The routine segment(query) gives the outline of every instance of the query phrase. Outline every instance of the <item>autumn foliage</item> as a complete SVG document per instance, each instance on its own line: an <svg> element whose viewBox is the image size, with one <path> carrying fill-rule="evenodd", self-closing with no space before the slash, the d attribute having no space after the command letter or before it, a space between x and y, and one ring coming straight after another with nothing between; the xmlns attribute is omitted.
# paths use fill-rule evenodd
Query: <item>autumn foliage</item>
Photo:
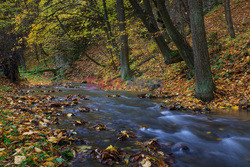
<svg viewBox="0 0 250 167"><path fill-rule="evenodd" d="M190 78L183 62L171 65L165 65L155 45L152 45L153 41L148 41L139 37L136 33L138 24L130 24L130 38L132 58L138 56L137 63L154 55L156 56L139 67L135 68L135 76L138 75L140 80L141 79L153 80L158 78L163 80L161 89L157 89L156 92L168 92L174 97L165 101L169 104L171 103L179 104L189 109L200 108L200 109L205 108L215 109L222 108L232 108L237 110L241 108L246 109L249 101L249 63L250 59L249 56L248 39L249 33L248 29L249 25L247 18L249 17L248 6L247 2L245 0L237 1L236 0L231 2L231 6L232 14L236 31L236 39L231 39L227 31L227 27L224 15L223 5L220 5L212 11L205 15L205 23L209 50L211 63L211 67L216 87L215 93L216 97L211 103L204 103L194 97L194 78ZM122 81L119 79L112 79L119 75L117 72L97 67L90 63L82 60L75 63L77 66L74 72L68 77L76 81L81 81L86 78L88 82L97 84L104 89L117 89L138 90L148 90L148 86L141 87L141 85L135 84L132 87L128 86L128 82ZM88 52L93 55L98 59L102 58L103 46L99 45L91 48ZM191 45L191 35L187 39ZM85 76L79 76L84 70Z"/></svg>

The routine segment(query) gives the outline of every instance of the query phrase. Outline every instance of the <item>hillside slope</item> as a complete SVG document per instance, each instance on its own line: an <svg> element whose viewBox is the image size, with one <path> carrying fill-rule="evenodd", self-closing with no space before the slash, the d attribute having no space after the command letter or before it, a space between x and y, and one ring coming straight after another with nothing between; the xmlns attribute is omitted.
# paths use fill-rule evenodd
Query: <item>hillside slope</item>
<svg viewBox="0 0 250 167"><path fill-rule="evenodd" d="M186 72L185 66L183 62L171 65L165 65L162 58L153 41L142 38L137 34L138 28L136 24L132 24L129 26L131 35L129 41L132 55L131 58L138 56L137 62L131 65L132 69L142 61L154 55L155 57L146 62L136 69L137 79L147 79L151 80L156 79L163 79L163 84L162 89L158 92L167 92L171 95L176 95L165 102L174 102L188 108L202 108L207 107L211 108L222 107L232 107L236 109L240 106L246 108L249 101L249 63L250 59L249 54L249 5L247 0L232 0L231 5L233 20L236 32L236 38L232 40L229 36L225 19L224 10L221 4L205 16L205 22L210 55L212 72L216 86L216 98L211 102L205 105L194 97L194 79L188 79ZM87 78L91 82L97 83L107 89L122 89L137 90L142 88L135 85L131 87L126 86L126 82L122 82L119 80L109 80L118 75L118 71L100 68L85 59L76 63L76 67L73 72L69 77L71 80L80 81ZM107 61L104 51L104 45L93 46L88 53L104 63ZM188 41L192 46L191 37L188 37Z"/></svg>

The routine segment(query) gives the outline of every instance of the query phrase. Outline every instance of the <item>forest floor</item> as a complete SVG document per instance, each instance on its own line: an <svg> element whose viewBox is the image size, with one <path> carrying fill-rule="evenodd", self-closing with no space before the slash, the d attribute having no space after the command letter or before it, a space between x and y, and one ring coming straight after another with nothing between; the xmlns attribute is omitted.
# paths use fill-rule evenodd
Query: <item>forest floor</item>
<svg viewBox="0 0 250 167"><path fill-rule="evenodd" d="M0 73L0 166L39 166L43 167L66 166L71 166L71 163L78 160L83 162L89 159L95 159L104 164L111 166L117 164L127 166L128 164L133 166L146 164L156 166L162 166L166 167L170 164L173 164L175 159L171 153L166 154L159 150L161 146L156 139L151 139L147 141L137 143L141 148L141 152L137 153L122 150L112 145L102 150L98 148L92 149L91 142L86 140L81 137L76 137L77 132L71 129L58 129L56 125L60 124L59 121L62 117L73 117L74 115L61 110L66 107L71 107L77 105L79 100L88 100L84 95L70 95L63 101L57 101L55 96L50 95L51 92L61 92L62 90L53 88L56 85L47 85L41 81L28 83L24 81L14 84L9 81ZM133 138L137 137L134 132L125 130L120 132L119 136L117 140L123 141L129 138ZM35 86L39 88L40 84L46 87L53 87L52 91L45 90L40 90L38 94L34 94L36 90L24 88ZM102 124L98 124L88 128L97 131L101 131L106 130L106 125ZM79 126L89 125L88 121L82 120L76 120L72 125ZM90 112L88 107L84 107L82 112ZM70 84L62 83L65 86L73 86ZM46 81L46 84L50 82Z"/></svg>
<svg viewBox="0 0 250 167"><path fill-rule="evenodd" d="M34 108L34 104L44 103L43 97L33 96L28 93L23 92L22 89L28 86L25 82L14 84L10 82L5 77L0 74L0 166L61 166L68 166L68 162L61 157L62 152L66 153L71 151L71 147L67 146L60 147L56 144L59 139L64 139L67 143L71 140L65 137L67 132L60 130L53 130L47 126L56 120L55 112L52 108L49 110L37 105Z"/></svg>

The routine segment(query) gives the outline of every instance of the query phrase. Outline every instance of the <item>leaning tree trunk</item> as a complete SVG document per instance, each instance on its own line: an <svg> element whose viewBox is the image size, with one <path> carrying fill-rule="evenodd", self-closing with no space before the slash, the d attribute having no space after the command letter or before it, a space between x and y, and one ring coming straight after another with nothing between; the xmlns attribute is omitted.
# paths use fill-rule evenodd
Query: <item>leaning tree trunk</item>
<svg viewBox="0 0 250 167"><path fill-rule="evenodd" d="M196 95L197 97L204 101L210 101L214 98L214 94L213 93L215 88L212 77L209 59L208 47L207 46L206 35L204 21L202 2L202 0L188 0L190 9L191 30L192 34L193 46L194 54L195 76L195 81L196 89L195 87Z"/></svg>
<svg viewBox="0 0 250 167"><path fill-rule="evenodd" d="M235 33L233 24L232 19L230 5L230 0L224 0L224 7L226 19L229 30L229 35L230 33L231 38L235 38Z"/></svg>
<svg viewBox="0 0 250 167"><path fill-rule="evenodd" d="M174 25L170 17L165 5L165 0L156 0L158 7L164 23L172 40L173 40L182 58L185 62L189 69L193 72L194 72L194 62L193 51L191 47L185 40L183 36L182 36Z"/></svg>
<svg viewBox="0 0 250 167"><path fill-rule="evenodd" d="M166 25L165 27L163 20L162 22L162 18L159 11L157 10L155 14L157 19L156 18L157 22L157 27L159 24L159 28L160 27L164 30L164 34L163 32L166 41L167 43L168 44L172 42L172 41L167 31L166 30ZM157 8L157 4L155 0L152 1L156 8ZM179 55L180 59L183 59L180 57Z"/></svg>
<svg viewBox="0 0 250 167"><path fill-rule="evenodd" d="M126 79L126 77L130 77L129 57L128 46L128 36L126 30L125 16L125 12L123 0L116 0L117 4L116 6L117 10L118 23L120 34L120 57L121 73L121 77L122 79Z"/></svg>
<svg viewBox="0 0 250 167"><path fill-rule="evenodd" d="M176 62L182 61L181 57L180 56L176 56L174 57L172 53L170 52L172 52L169 48L167 44L167 43L162 35L160 36L159 35L160 29L159 29L153 13L151 5L149 0L143 0L144 7L146 12L146 19L149 24L149 27L151 27L151 29L155 29L158 33L155 34L156 37L155 40L157 43L161 51L162 50L164 52L168 52L164 54L168 54L171 53L171 59L167 60L165 60L165 63L168 64L168 62L173 62L173 59L175 63ZM157 37L158 35L159 37Z"/></svg>
<svg viewBox="0 0 250 167"><path fill-rule="evenodd" d="M145 13L139 5L136 0L129 0L133 8L136 12L143 23L144 25L147 29L149 33L153 34L153 38L157 45L160 50L161 53L164 58L165 65L166 64L171 64L179 62L183 60L180 56L179 54L174 54L172 50L168 47L167 42L166 42L164 37L160 31L160 30L157 25L154 24L154 17L150 17L149 15Z"/></svg>

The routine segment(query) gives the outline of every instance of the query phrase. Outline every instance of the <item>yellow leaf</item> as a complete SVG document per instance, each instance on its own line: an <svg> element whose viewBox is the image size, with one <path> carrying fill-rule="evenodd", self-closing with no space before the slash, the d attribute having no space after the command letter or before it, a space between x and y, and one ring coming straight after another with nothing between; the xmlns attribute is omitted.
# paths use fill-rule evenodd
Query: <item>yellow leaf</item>
<svg viewBox="0 0 250 167"><path fill-rule="evenodd" d="M221 141L223 139L219 138L216 138L217 141Z"/></svg>
<svg viewBox="0 0 250 167"><path fill-rule="evenodd" d="M49 157L51 158L47 158L46 161L51 161L55 159L57 157Z"/></svg>
<svg viewBox="0 0 250 167"><path fill-rule="evenodd" d="M54 137L49 137L48 140L49 142L54 143L58 143L59 142L58 138Z"/></svg>
<svg viewBox="0 0 250 167"><path fill-rule="evenodd" d="M115 151L113 152L117 152L117 150L111 145L107 147L106 150L110 150L111 152Z"/></svg>
<svg viewBox="0 0 250 167"><path fill-rule="evenodd" d="M51 167L54 167L56 165L52 162L47 162L43 163L43 165L44 166L49 167L47 166Z"/></svg>
<svg viewBox="0 0 250 167"><path fill-rule="evenodd" d="M208 134L211 134L211 132L209 131L205 132Z"/></svg>
<svg viewBox="0 0 250 167"><path fill-rule="evenodd" d="M5 148L0 148L0 157L3 156L7 155L6 154L5 150L4 152Z"/></svg>
<svg viewBox="0 0 250 167"><path fill-rule="evenodd" d="M67 117L71 117L75 115L71 113L69 113L68 112Z"/></svg>
<svg viewBox="0 0 250 167"><path fill-rule="evenodd" d="M239 107L237 106L232 106L232 109L237 110L239 110Z"/></svg>
<svg viewBox="0 0 250 167"><path fill-rule="evenodd" d="M61 137L62 139L62 132L60 132L57 137L60 139Z"/></svg>
<svg viewBox="0 0 250 167"><path fill-rule="evenodd" d="M77 120L76 119L76 123L81 124L82 124L81 121Z"/></svg>

